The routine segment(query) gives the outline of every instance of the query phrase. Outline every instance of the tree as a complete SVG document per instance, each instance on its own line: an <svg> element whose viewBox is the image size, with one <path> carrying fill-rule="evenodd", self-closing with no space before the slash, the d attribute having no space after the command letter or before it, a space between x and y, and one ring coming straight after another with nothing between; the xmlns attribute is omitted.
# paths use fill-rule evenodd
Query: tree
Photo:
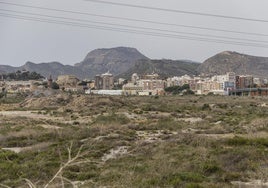
<svg viewBox="0 0 268 188"><path fill-rule="evenodd" d="M190 87L189 84L185 84L181 86L173 86L165 88L165 91L168 93L170 93L174 95L183 93L184 94L188 95L189 94L194 94L194 93L191 89L190 91Z"/></svg>
<svg viewBox="0 0 268 188"><path fill-rule="evenodd" d="M52 82L51 88L54 89L59 89L59 85L55 82Z"/></svg>

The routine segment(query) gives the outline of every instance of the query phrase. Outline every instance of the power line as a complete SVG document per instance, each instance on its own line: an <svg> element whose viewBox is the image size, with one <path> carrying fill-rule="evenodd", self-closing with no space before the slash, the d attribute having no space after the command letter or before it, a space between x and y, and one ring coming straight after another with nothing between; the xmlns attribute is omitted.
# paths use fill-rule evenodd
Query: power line
<svg viewBox="0 0 268 188"><path fill-rule="evenodd" d="M259 44L253 43L249 43L233 41L228 41L217 39L213 39L197 37L193 37L180 35L168 34L164 33L150 32L138 30L129 29L123 28L119 28L103 26L94 25L86 24L71 22L48 19L34 17L22 16L14 15L10 14L0 13L0 16L5 17L7 17L22 20L27 20L40 22L57 24L80 27L98 29L110 31L114 31L126 33L130 33L146 35L151 36L163 37L177 39L182 39L196 41L210 42L215 43L228 44L244 46L267 48L268 48L268 45Z"/></svg>
<svg viewBox="0 0 268 188"><path fill-rule="evenodd" d="M203 27L190 25L176 24L172 23L160 22L149 20L137 19L121 17L111 16L96 14L81 12L68 10L58 9L44 7L34 6L21 4L2 2L0 2L0 4L4 4L21 7L32 8L42 10L46 10L58 12L70 13L75 14L82 15L99 17L113 19L129 21L145 23L156 24L160 25L171 26L187 28L204 30L222 32L228 33L243 34L247 35L260 36L267 37L268 35L268 34L258 33L247 32L230 30L220 29L207 27Z"/></svg>
<svg viewBox="0 0 268 188"><path fill-rule="evenodd" d="M248 18L231 16L221 15L206 13L196 12L180 10L171 9L155 7L151 7L147 6L130 4L122 3L111 2L100 0L84 0L87 1L97 3L108 4L112 5L130 7L135 8L139 8L151 10L155 10L160 11L177 13L186 14L196 15L201 16L214 17L228 19L240 20L247 21L261 22L268 23L268 20L258 19Z"/></svg>
<svg viewBox="0 0 268 188"><path fill-rule="evenodd" d="M206 37L221 38L232 40L236 40L252 42L268 43L268 41L255 40L249 39L240 38L230 37L220 36L216 35L200 34L188 32L182 32L178 31L161 29L157 29L149 27L132 26L128 25L118 24L104 22L94 21L83 19L70 18L59 16L54 16L42 14L30 13L32 12L17 11L4 9L0 9L0 11L11 12L15 13L32 15L37 16L47 17L55 19L60 19L76 21L83 22L98 24L100 24L123 27L138 29L149 30L151 30L159 32L165 32L179 34L184 34L189 35Z"/></svg>

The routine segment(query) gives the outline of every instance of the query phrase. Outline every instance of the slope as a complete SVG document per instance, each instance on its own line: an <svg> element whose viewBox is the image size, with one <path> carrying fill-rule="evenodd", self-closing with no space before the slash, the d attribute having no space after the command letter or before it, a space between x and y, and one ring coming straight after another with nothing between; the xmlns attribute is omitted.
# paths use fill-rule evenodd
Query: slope
<svg viewBox="0 0 268 188"><path fill-rule="evenodd" d="M266 57L259 57L242 54L236 52L226 51L218 54L208 59L198 67L197 71L200 73L210 75L220 74L224 74L231 71L236 73L237 74L247 74L252 75L258 77L267 77L268 69L268 58Z"/></svg>
<svg viewBox="0 0 268 188"><path fill-rule="evenodd" d="M122 74L118 75L118 77L126 78L130 78L133 73L138 73L139 75L143 75L145 74L154 72L159 74L161 78L163 78L173 76L181 76L186 74L191 75L195 75L197 74L196 70L197 68L200 64L198 63L186 61L182 61L178 60L177 61L171 60L167 60L164 59L160 60L140 60L135 63L134 67L130 68L129 70Z"/></svg>

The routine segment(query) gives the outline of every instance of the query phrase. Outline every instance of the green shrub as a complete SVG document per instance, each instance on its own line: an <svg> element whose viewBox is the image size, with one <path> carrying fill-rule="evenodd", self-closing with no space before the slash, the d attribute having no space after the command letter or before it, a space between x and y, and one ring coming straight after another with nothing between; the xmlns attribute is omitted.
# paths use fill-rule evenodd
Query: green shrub
<svg viewBox="0 0 268 188"><path fill-rule="evenodd" d="M119 114L111 114L107 115L100 115L95 119L95 123L107 124L118 123L122 125L125 124L129 123L130 121L125 115Z"/></svg>
<svg viewBox="0 0 268 188"><path fill-rule="evenodd" d="M237 146L249 145L254 146L261 146L268 147L268 138L250 138L252 139L236 136L235 137L227 140L227 144Z"/></svg>
<svg viewBox="0 0 268 188"><path fill-rule="evenodd" d="M208 105L210 104L205 104L207 103L203 104L203 107L202 105L201 110L211 110L210 106Z"/></svg>

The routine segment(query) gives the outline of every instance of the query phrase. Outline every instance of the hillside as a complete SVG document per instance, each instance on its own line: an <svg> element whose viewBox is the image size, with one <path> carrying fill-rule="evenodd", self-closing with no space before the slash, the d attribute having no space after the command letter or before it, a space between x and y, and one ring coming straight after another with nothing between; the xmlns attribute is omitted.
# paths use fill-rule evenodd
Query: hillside
<svg viewBox="0 0 268 188"><path fill-rule="evenodd" d="M208 59L200 65L197 70L200 73L202 73L210 75L220 74L224 74L227 72L233 71L237 74L249 74L258 77L267 77L268 69L268 58L266 57L259 57L242 54L235 52L226 51L221 53L220 53Z"/></svg>
<svg viewBox="0 0 268 188"><path fill-rule="evenodd" d="M67 74L75 75L79 77L79 78L83 78L83 76L86 76L81 70L72 66L68 65L64 65L58 62L54 62L42 63L37 64L32 62L26 62L25 64L19 67L15 67L4 65L0 65L0 73L10 73L15 72L19 70L26 70L30 72L36 72L40 74L45 77L49 77L51 74L53 78L56 79L58 75Z"/></svg>
<svg viewBox="0 0 268 188"><path fill-rule="evenodd" d="M6 73L17 72L15 71L19 70L19 67L14 67L7 65L0 65L0 73Z"/></svg>
<svg viewBox="0 0 268 188"><path fill-rule="evenodd" d="M51 75L55 78L59 75L65 74L69 74L74 75L81 77L81 76L85 76L81 70L69 65L64 65L60 63L57 62L45 63L36 64L31 62L27 62L27 63L19 68L24 69L31 72L35 71L46 77L48 77Z"/></svg>
<svg viewBox="0 0 268 188"><path fill-rule="evenodd" d="M133 73L137 73L141 75L154 72L159 74L161 78L172 76L181 76L186 74L191 75L195 75L197 74L196 70L199 65L201 64L187 61L182 61L178 60L176 61L172 60L168 60L162 59L164 60L140 60L135 63L134 67L130 68L129 70L122 74L118 75L118 77L126 78L130 78Z"/></svg>

